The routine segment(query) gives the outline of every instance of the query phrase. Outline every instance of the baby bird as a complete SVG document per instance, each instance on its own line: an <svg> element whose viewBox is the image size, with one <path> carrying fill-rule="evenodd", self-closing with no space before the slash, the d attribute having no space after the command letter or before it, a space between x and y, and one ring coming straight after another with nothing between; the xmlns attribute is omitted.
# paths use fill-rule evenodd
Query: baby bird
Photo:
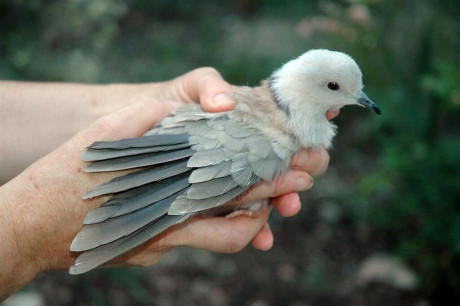
<svg viewBox="0 0 460 306"><path fill-rule="evenodd" d="M218 113L204 113L198 104L190 104L178 109L142 137L111 142L94 142L83 155L83 160L92 162L84 171L89 172L113 171L138 168L141 169L94 188L85 195L85 199L108 194L114 194L106 203L88 213L84 221L85 225L72 242L70 250L82 253L70 269L71 274L84 273L141 244L169 228L197 214L215 215L256 213L267 201L260 201L230 206L225 204L262 180L270 181L288 170L291 156L301 148L330 149L337 127L326 119L325 112L354 104L364 106L380 114L380 108L370 100L362 90L362 73L353 59L344 53L320 49L309 51L285 64L257 87L235 87L230 93L239 102L234 110Z"/></svg>

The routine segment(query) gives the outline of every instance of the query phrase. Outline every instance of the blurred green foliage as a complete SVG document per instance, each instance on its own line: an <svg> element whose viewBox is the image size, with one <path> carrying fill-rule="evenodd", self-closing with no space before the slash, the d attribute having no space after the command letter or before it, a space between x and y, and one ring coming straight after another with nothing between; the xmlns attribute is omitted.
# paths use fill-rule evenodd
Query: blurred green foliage
<svg viewBox="0 0 460 306"><path fill-rule="evenodd" d="M345 207L346 215L356 227L357 236L363 229L385 239L388 248L406 260L420 276L421 288L430 296L458 297L460 286L460 121L460 2L453 0L437 1L419 0L395 1L365 0L333 1L322 0L302 1L250 1L158 1L80 0L60 1L30 0L0 1L0 79L87 82L93 83L158 81L174 77L198 66L215 66L231 83L255 85L283 62L311 48L323 47L340 50L351 54L360 65L365 76L366 92L382 107L383 115L378 117L353 109L345 109L337 120L341 130L331 157L343 179L343 184L336 187L332 197ZM326 264L309 270L307 282L320 285ZM144 293L135 288L133 295L142 300Z"/></svg>
<svg viewBox="0 0 460 306"><path fill-rule="evenodd" d="M460 24L457 18L460 6L453 2L403 1L396 12L391 5L379 7L380 12L376 14L375 24L385 28L373 28L379 51L387 65L383 76L367 71L366 78L373 78L368 90L384 104L385 115L380 118L372 118L366 127L370 130L369 136L374 139L373 153L378 152L375 160L371 160L372 173L364 173L357 181L355 193L347 199L354 212L351 216L357 224L371 227L384 232L395 252L412 264L420 275L421 284L423 288L438 292L458 292L460 288L460 255L458 246L460 241L460 164L458 159L460 147L460 62L458 56L460 52ZM372 54L372 50L367 49L365 53ZM368 35L373 31L367 31L362 35ZM371 54L370 61L376 60Z"/></svg>

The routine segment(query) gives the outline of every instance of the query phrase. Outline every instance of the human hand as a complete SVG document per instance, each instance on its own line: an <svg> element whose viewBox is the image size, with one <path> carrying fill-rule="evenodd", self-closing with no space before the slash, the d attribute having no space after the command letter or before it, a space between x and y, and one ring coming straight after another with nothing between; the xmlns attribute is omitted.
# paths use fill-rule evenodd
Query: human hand
<svg viewBox="0 0 460 306"><path fill-rule="evenodd" d="M246 192L243 196L239 197L240 201L249 201L271 197L270 203L285 217L292 217L300 211L301 205L299 196L297 192L309 189L313 185L313 176L318 176L326 171L329 161L329 156L326 150L315 151L311 150L301 150L292 157L291 170L287 174L271 183L263 182ZM159 84L152 88L148 88L137 95L132 101L157 99L171 101L195 102L199 101L204 110L211 112L219 112L233 109L237 102L226 93L232 86L224 81L219 72L212 68L207 67L194 70L171 81ZM261 250L269 250L273 243L273 235L267 222L255 236L252 241L254 247ZM339 110L331 110L326 113L326 118L330 120L339 115ZM239 238L240 245L245 245L249 242ZM218 244L217 240L214 244Z"/></svg>
<svg viewBox="0 0 460 306"><path fill-rule="evenodd" d="M14 272L14 267L20 266L25 274L19 286L28 281L41 271L53 269L67 269L73 262L78 254L68 251L70 243L82 226L82 221L89 210L101 205L108 197L102 197L84 201L80 197L93 186L103 183L120 174L102 173L97 175L84 173L82 170L87 164L80 159L85 147L97 140L111 140L140 136L175 108L185 103L199 100L207 111L218 111L231 109L234 105L232 101L225 103L213 103L213 98L218 94L225 93L229 86L214 69L198 69L169 82L162 83L156 92L164 101L160 101L147 92L129 105L115 112L103 117L54 151L32 165L14 179L0 188L1 211L5 216L2 230L7 254L1 257L0 264L4 277L8 275L7 271ZM234 252L239 250L252 240L254 246L259 249L268 249L272 246L273 236L266 223L270 209L265 209L260 213L260 217L256 219L238 217L233 219L217 218L194 218L185 223L173 228L133 250L115 259L111 264L126 264L145 265L154 263L168 250L177 246L187 246L223 252ZM293 169L273 183L262 183L252 189L240 199L247 201L259 198L273 197L272 203L283 216L291 216L296 214L300 208L300 200L295 192L308 189L312 183L312 176L321 174L327 167L329 158L325 151L315 152L301 151L293 158L292 165ZM14 283L4 279L0 283L15 287ZM230 98L221 95L220 99Z"/></svg>

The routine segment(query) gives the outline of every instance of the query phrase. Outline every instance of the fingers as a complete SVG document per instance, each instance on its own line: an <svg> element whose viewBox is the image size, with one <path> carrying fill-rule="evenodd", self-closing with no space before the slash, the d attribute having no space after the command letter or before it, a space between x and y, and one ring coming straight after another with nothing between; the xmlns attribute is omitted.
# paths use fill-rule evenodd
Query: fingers
<svg viewBox="0 0 460 306"><path fill-rule="evenodd" d="M309 149L307 150L303 149L292 156L291 160L291 169L301 170L308 172L311 176L316 177L323 174L326 170L329 164L330 157L326 150L315 150Z"/></svg>
<svg viewBox="0 0 460 306"><path fill-rule="evenodd" d="M236 104L236 100L227 93L232 86L224 80L221 75L216 69L209 67L202 67L194 70L172 81L175 85L173 95L178 96L181 101L194 102L200 102L204 110L210 112L217 112L230 110L234 108Z"/></svg>
<svg viewBox="0 0 460 306"><path fill-rule="evenodd" d="M299 212L301 208L301 204L299 194L295 192L291 192L272 199L271 198L271 203L278 211L283 217L290 217L294 216Z"/></svg>
<svg viewBox="0 0 460 306"><path fill-rule="evenodd" d="M176 242L176 246L181 245L207 249L213 251L231 253L239 251L246 246L250 239L254 248L264 251L268 250L273 246L274 236L267 222L269 212L270 208L265 208L260 210L260 216L256 220L245 217L239 217L232 219L219 218L205 219L198 219L199 224L192 225L194 231ZM277 208L282 216L287 217L293 216L300 211L300 200L297 193L289 193L282 196L272 199L271 204ZM190 238L194 233L200 234L199 236ZM217 229L216 233L209 229ZM190 227L183 230L190 230ZM170 240L175 237L169 237ZM199 225L199 228L195 226Z"/></svg>
<svg viewBox="0 0 460 306"><path fill-rule="evenodd" d="M196 248L205 249L211 251L229 253L234 253L241 250L253 239L255 235L261 231L262 227L266 224L271 208L266 206L260 210L259 217L254 219L243 216L227 219L223 217L213 218L196 218L176 228L164 237L164 244L174 246L186 246ZM266 240L268 232L264 231L259 239L263 240L260 245L267 247L268 244Z"/></svg>
<svg viewBox="0 0 460 306"><path fill-rule="evenodd" d="M293 192L274 198L272 198L270 202L272 206L274 206L283 217L291 217L295 215L299 212L301 208L301 204L299 196L297 192ZM268 223L266 223L256 235L251 242L254 248L264 251L270 250L273 245L274 237L272 232Z"/></svg>
<svg viewBox="0 0 460 306"><path fill-rule="evenodd" d="M307 190L311 188L313 184L313 178L309 174L304 171L296 170L289 170L285 175L281 176L270 182L266 181L263 181L251 188L242 195L238 197L231 201L233 203L240 203L245 202L272 197L275 197L294 192L303 191Z"/></svg>
<svg viewBox="0 0 460 306"><path fill-rule="evenodd" d="M267 224L267 220L271 209L270 207L265 207L260 210L258 218L254 219L243 216L230 219L224 217L204 218L196 217L181 224L175 226L162 233L148 242L139 246L109 262L108 265L114 265L127 264L147 266L155 263L167 252L175 247L181 246L185 246L202 249L210 251L226 253L234 253L240 251L250 242L258 249L263 250L268 250L273 245L273 236Z"/></svg>
<svg viewBox="0 0 460 306"><path fill-rule="evenodd" d="M271 203L279 212L283 217L291 217L295 215L300 211L301 207L300 199L298 193L293 192L271 199ZM266 223L256 235L251 242L254 248L264 251L271 249L273 245L274 237L268 223Z"/></svg>
<svg viewBox="0 0 460 306"><path fill-rule="evenodd" d="M260 230L252 240L251 242L254 248L255 248L262 251L266 251L270 249L273 245L274 237L268 223L266 223Z"/></svg>
<svg viewBox="0 0 460 306"><path fill-rule="evenodd" d="M313 184L313 177L323 174L327 169L329 162L329 154L324 150L301 150L292 157L291 162L291 169L284 175L271 182L264 181L251 188L246 192L232 201L234 203L239 203L266 198L283 196L275 201L275 203L292 203L277 206L277 208L283 216L295 215L300 209L300 201L295 193L301 191L305 191L311 188Z"/></svg>

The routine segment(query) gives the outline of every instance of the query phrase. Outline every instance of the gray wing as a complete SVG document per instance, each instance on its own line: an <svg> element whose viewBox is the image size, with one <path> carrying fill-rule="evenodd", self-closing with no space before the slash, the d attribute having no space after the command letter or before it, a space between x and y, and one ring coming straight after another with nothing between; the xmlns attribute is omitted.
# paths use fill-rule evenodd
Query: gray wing
<svg viewBox="0 0 460 306"><path fill-rule="evenodd" d="M114 179L89 191L84 197L85 199L103 195L112 194L111 198L99 207L89 212L84 221L85 226L72 242L71 251L85 252L79 256L69 272L73 274L83 273L137 246L174 225L202 211L220 206L241 194L261 179L270 180L288 169L289 160L283 159L281 154L255 130L247 127L229 117L227 113L210 114L202 112L199 106L191 105L177 110L172 116L165 119L142 137L111 142L97 142L90 146L83 156L86 161L93 161L84 171L91 172L114 171L128 169L141 169Z"/></svg>
<svg viewBox="0 0 460 306"><path fill-rule="evenodd" d="M185 124L185 128L190 136L190 142L195 144L192 148L198 151L189 158L188 166L194 169L189 178L191 185L188 191L174 201L168 211L168 215L179 215L197 213L219 206L240 195L260 180L265 180L269 181L288 170L289 164L289 158L281 158L278 146L274 148L273 144L265 139L257 130L250 128L228 117L197 121ZM212 148L206 148L203 144L202 138L206 144L216 140L217 145Z"/></svg>
<svg viewBox="0 0 460 306"><path fill-rule="evenodd" d="M174 225L184 221L190 217L190 215L178 216L173 216L165 215L160 218L132 233L115 241L98 247L89 251L82 253L76 260L73 266L70 267L69 272L71 274L81 274L89 271L126 252L147 241Z"/></svg>

